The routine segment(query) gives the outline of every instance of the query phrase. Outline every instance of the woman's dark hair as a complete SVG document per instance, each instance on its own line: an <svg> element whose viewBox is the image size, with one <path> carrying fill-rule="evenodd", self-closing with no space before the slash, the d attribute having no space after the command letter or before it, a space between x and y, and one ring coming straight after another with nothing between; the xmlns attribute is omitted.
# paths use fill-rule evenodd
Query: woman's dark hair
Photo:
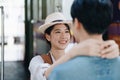
<svg viewBox="0 0 120 80"><path fill-rule="evenodd" d="M53 30L54 26L58 24L56 24L51 26L45 30L45 34L50 35L52 30ZM67 28L70 32L70 28L68 24L64 24ZM47 42L50 46L51 48L51 43L47 40L46 39ZM70 35L71 37L71 34Z"/></svg>

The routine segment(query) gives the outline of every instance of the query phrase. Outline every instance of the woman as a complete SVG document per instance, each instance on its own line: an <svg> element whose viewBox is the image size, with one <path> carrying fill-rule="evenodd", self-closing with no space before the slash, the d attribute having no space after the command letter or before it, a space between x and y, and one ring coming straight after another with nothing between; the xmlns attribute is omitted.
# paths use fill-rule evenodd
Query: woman
<svg viewBox="0 0 120 80"><path fill-rule="evenodd" d="M82 55L95 56L97 56L107 58L114 58L120 55L118 50L117 52L118 48L116 45L113 41L107 41L103 43L99 42L95 40L88 40L84 41L79 44L75 45L68 53L65 53L65 49L68 44L69 44L71 36L70 32L70 28L71 24L68 20L67 22L66 20L62 14L58 12L55 12L47 17L44 24L39 28L41 33L45 34L46 39L50 45L51 47L50 51L45 55L41 55L36 56L32 59L30 63L29 68L31 75L31 80L46 80L52 69L59 64L63 63L74 57ZM109 46L111 47L107 48L105 48ZM93 45L95 46L90 46ZM73 52L74 49L74 54ZM106 55L109 54L111 55ZM94 54L95 53L97 54Z"/></svg>

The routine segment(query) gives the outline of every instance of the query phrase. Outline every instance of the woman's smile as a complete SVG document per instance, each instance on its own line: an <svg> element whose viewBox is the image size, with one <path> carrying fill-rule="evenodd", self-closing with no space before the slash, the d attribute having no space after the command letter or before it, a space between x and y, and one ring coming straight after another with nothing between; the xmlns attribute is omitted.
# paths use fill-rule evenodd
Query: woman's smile
<svg viewBox="0 0 120 80"><path fill-rule="evenodd" d="M68 42L68 40L62 40L58 41L60 44L67 44Z"/></svg>

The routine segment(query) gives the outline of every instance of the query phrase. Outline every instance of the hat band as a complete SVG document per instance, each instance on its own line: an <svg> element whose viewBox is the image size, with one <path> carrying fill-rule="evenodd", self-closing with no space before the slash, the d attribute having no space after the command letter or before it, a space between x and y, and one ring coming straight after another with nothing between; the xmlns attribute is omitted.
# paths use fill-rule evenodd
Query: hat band
<svg viewBox="0 0 120 80"><path fill-rule="evenodd" d="M51 21L54 22L62 22L64 20L54 20L56 21Z"/></svg>

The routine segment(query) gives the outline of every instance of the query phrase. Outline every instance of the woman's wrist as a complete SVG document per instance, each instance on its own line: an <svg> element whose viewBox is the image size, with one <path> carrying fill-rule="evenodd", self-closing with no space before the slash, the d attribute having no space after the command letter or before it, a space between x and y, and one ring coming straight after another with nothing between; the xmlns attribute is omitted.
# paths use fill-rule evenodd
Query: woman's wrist
<svg viewBox="0 0 120 80"><path fill-rule="evenodd" d="M70 59L78 56L85 55L83 51L85 49L81 48L83 47L77 44L69 51L68 50L68 55L70 58Z"/></svg>

